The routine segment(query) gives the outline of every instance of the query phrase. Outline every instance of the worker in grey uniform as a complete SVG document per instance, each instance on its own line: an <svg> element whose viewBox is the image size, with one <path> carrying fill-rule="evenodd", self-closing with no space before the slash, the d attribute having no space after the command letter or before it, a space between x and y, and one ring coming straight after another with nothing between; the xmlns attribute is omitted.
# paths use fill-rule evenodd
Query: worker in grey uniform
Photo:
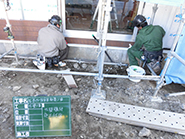
<svg viewBox="0 0 185 139"><path fill-rule="evenodd" d="M161 68L160 61L162 58L162 50L163 38L165 34L165 32L163 28L161 26L157 25L148 25L148 24L145 17L142 15L138 15L134 18L133 22L134 26L135 26L138 28L139 32L136 38L136 40L134 44L131 48L129 48L127 52L129 59L130 66L134 65L138 66L138 62L137 59L139 59L147 62L154 71L155 72L161 71L160 70Z"/></svg>
<svg viewBox="0 0 185 139"><path fill-rule="evenodd" d="M34 64L38 67L39 67L39 63L40 64L46 63L48 67L57 66L64 66L67 64L61 61L68 57L69 47L67 46L65 38L61 30L62 21L60 17L57 15L53 15L49 21L50 25L49 23L48 26L44 27L39 30L37 41L38 45L38 52L37 59L40 59L41 62L40 63L33 61ZM46 61L42 63L42 60L44 60Z"/></svg>

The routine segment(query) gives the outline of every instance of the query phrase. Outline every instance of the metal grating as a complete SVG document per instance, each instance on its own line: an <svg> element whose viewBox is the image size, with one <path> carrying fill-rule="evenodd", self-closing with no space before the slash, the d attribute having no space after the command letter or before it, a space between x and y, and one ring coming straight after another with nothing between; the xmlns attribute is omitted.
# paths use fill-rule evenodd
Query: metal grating
<svg viewBox="0 0 185 139"><path fill-rule="evenodd" d="M87 112L92 115L95 116L108 119L108 120L112 120L122 122L133 125L142 126L154 129L161 130L185 135L185 114L176 113L154 109L142 107L131 105L118 103L102 100L91 98L87 107L86 112Z"/></svg>

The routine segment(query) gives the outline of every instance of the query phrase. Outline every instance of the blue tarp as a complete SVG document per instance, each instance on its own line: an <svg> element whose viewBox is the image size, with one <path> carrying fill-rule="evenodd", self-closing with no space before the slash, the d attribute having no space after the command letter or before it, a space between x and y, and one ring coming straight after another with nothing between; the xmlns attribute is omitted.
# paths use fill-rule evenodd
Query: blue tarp
<svg viewBox="0 0 185 139"><path fill-rule="evenodd" d="M149 3L161 4L166 5L175 6L179 6L177 7L182 6L180 5L184 3L184 0L138 0L136 1L141 1Z"/></svg>
<svg viewBox="0 0 185 139"><path fill-rule="evenodd" d="M172 83L172 82L181 84L185 84L185 66L178 60L174 57L171 61L169 65L169 68L168 68L166 73L165 76L166 83L168 84ZM179 41L176 48L175 53L179 55L181 58L185 60L185 26L182 31L183 36L180 36Z"/></svg>

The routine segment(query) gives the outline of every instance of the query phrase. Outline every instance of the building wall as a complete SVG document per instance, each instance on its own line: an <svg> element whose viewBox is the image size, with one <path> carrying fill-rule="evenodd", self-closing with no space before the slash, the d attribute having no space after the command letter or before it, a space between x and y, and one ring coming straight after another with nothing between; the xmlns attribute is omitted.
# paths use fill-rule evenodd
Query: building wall
<svg viewBox="0 0 185 139"><path fill-rule="evenodd" d="M37 52L37 44L36 42L39 29L45 26L49 23L46 21L40 21L18 20L10 20L10 24L12 25L12 31L15 38L15 43L17 48L18 54L22 55L35 56ZM97 59L97 44L94 39L93 41L92 34L98 37L97 32L86 31L74 30L66 30L64 26L63 30L66 37L67 43L68 41L70 47L70 51L69 58L90 59ZM164 42L163 47L167 48L171 48L173 44L175 37L180 34L176 34L178 29L180 18L181 11L184 12L184 8L182 8L182 11L180 7L169 6L163 5L158 5L158 8L154 20L153 24L162 26L166 30L166 34L164 38ZM108 33L107 36L107 51L110 55L112 59L113 59L117 62L128 62L127 55L127 50L129 43L133 44L135 37L137 33L137 29L133 35L118 34ZM1 30L7 25L4 19L0 19L0 53L3 53L11 49L11 43L7 38L7 34ZM138 9L138 14L143 14L147 19L148 23L150 23L151 17L153 10L152 10L155 5L152 3L147 3L143 10L143 2L140 2L139 11ZM62 14L64 14L66 10L62 9ZM62 16L63 19L66 16ZM109 60L106 58L107 62ZM65 21L65 19L62 20Z"/></svg>
<svg viewBox="0 0 185 139"><path fill-rule="evenodd" d="M29 56L33 57L36 56L38 46L36 40L37 42L38 33L39 29L45 26L47 26L48 22L42 21L13 20L9 20L12 27L12 33L13 31L15 45L17 49L17 53L21 56ZM83 59L92 60L96 60L97 58L97 49L98 45L96 41L94 39L78 38L66 37L66 41L67 41L70 47L70 50L68 58ZM133 42L116 41L112 41L108 40L107 42L107 46L108 46L107 52L110 56L115 62L126 62L127 60L127 55L126 51L125 51L129 44L133 44ZM12 47L11 41L7 38L7 33L1 31L0 34L0 53L3 54L4 52L9 51ZM0 28L2 31L6 24L5 20L0 19ZM109 60L106 56L105 59L106 61L110 61Z"/></svg>
<svg viewBox="0 0 185 139"><path fill-rule="evenodd" d="M38 32L41 27L47 26L48 22L44 21L36 21L20 20L10 20L10 22L12 30L14 37L15 40L18 41L35 41L37 40ZM0 40L8 40L7 37L7 33L3 32L3 29L6 25L6 21L2 19L0 19Z"/></svg>

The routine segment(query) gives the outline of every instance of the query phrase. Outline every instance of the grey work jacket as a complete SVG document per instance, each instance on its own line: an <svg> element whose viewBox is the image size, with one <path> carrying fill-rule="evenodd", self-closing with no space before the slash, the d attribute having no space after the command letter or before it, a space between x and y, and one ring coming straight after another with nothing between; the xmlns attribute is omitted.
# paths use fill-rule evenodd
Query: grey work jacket
<svg viewBox="0 0 185 139"><path fill-rule="evenodd" d="M62 33L56 26L50 24L46 27L44 27L39 30L37 41L39 49L38 48L38 53L46 57L51 57L58 56L59 54L59 50L62 50L66 48L66 42L64 37Z"/></svg>

